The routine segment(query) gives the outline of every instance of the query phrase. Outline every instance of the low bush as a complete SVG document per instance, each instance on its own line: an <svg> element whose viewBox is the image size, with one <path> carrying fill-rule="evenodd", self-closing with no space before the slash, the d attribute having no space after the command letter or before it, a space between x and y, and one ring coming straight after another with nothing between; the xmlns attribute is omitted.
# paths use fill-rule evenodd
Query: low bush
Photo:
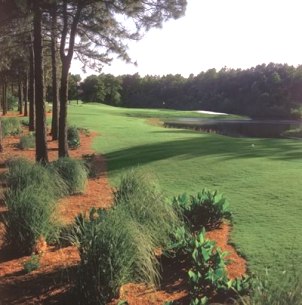
<svg viewBox="0 0 302 305"><path fill-rule="evenodd" d="M35 136L32 134L28 134L30 135L27 135L20 137L19 145L18 145L20 149L25 150L25 149L34 148L35 146Z"/></svg>
<svg viewBox="0 0 302 305"><path fill-rule="evenodd" d="M124 213L129 215L134 220L140 224L152 236L158 247L166 247L166 245L170 243L171 232L173 232L175 228L181 225L181 222L176 211L174 209L166 200L160 191L154 179L151 175L138 170L131 170L122 176L121 180L116 192L114 194L114 205L124 210Z"/></svg>
<svg viewBox="0 0 302 305"><path fill-rule="evenodd" d="M33 185L38 187L44 190L48 194L55 199L65 196L67 193L67 186L65 182L57 172L51 171L47 168L37 163L34 163L25 159L17 158L9 161L7 165L8 167L8 171L5 175L5 180L8 187L12 190L17 190L19 191L29 186Z"/></svg>
<svg viewBox="0 0 302 305"><path fill-rule="evenodd" d="M5 236L5 244L16 253L27 255L31 254L35 246L37 240L42 236L46 239L51 238L58 233L58 225L54 223L55 200L51 193L47 192L42 185L33 184L25 187L9 190L5 195L5 201L8 211L4 216Z"/></svg>
<svg viewBox="0 0 302 305"><path fill-rule="evenodd" d="M71 149L75 149L79 147L80 145L80 135L78 130L76 126L69 126L67 130L67 137L68 147Z"/></svg>
<svg viewBox="0 0 302 305"><path fill-rule="evenodd" d="M60 158L56 161L52 162L49 167L54 171L58 173L65 182L67 186L68 192L69 194L73 194L82 193L84 190L86 185L88 174L88 170L83 161L65 157L64 158Z"/></svg>
<svg viewBox="0 0 302 305"><path fill-rule="evenodd" d="M220 194L216 191L212 192L206 189L204 189L195 196L188 196L185 194L174 197L172 204L177 211L178 209L184 217L185 221L188 223L192 230L198 230L203 227L210 229L217 228L222 223L223 219L231 219L231 213L229 209L229 205L227 201L222 194Z"/></svg>
<svg viewBox="0 0 302 305"><path fill-rule="evenodd" d="M17 135L21 133L22 131L20 121L16 118L6 118L1 120L2 126L2 136Z"/></svg>
<svg viewBox="0 0 302 305"><path fill-rule="evenodd" d="M40 266L40 256L38 255L32 255L28 260L23 263L23 267L25 272L27 273L31 273L32 271L37 270Z"/></svg>
<svg viewBox="0 0 302 305"><path fill-rule="evenodd" d="M57 199L67 194L67 188L65 182L57 172L51 171L39 164L22 159L13 159L8 164L8 171L4 176L8 189L5 194L5 203L8 210L3 219L5 227L5 242L15 253L26 254L31 254L35 247L36 241L42 237L48 241L53 240L58 234L59 226L54 217Z"/></svg>
<svg viewBox="0 0 302 305"><path fill-rule="evenodd" d="M95 305L105 304L113 298L118 296L119 288L124 284L128 282L142 282L152 285L156 285L158 281L158 266L154 251L154 244L151 237L132 219L124 214L123 210L118 207L109 211L99 210L91 210L88 220L81 214L76 220L76 225L73 236L73 240L79 249L81 260L78 271L76 290L79 294L80 304Z"/></svg>

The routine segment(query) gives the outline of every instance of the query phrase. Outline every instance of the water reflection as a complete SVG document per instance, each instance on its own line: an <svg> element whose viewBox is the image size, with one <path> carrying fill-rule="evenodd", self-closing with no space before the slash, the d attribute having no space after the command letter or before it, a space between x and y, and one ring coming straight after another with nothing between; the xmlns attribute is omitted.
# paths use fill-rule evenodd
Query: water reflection
<svg viewBox="0 0 302 305"><path fill-rule="evenodd" d="M166 127L182 128L186 128L203 131L209 132L213 132L226 135L235 136L260 137L258 138L278 138L282 137L282 133L289 129L302 128L302 121L276 120L212 120L196 118L178 118L172 121L166 121L165 124Z"/></svg>

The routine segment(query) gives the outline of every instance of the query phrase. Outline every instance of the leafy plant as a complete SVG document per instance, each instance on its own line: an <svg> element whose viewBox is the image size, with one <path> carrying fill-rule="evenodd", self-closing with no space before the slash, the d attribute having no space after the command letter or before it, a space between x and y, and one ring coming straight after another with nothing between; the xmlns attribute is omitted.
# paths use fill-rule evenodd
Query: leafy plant
<svg viewBox="0 0 302 305"><path fill-rule="evenodd" d="M26 273L30 273L35 270L37 270L40 266L40 256L38 255L32 255L29 259L24 262L23 265L24 270Z"/></svg>
<svg viewBox="0 0 302 305"><path fill-rule="evenodd" d="M30 135L27 135L20 137L19 148L23 150L31 148L34 148L35 146L35 136L32 134L28 134Z"/></svg>
<svg viewBox="0 0 302 305"><path fill-rule="evenodd" d="M213 229L218 227L224 219L231 219L231 213L229 209L229 205L227 201L222 194L218 194L217 191L212 192L206 189L204 189L195 196L188 196L185 194L179 195L178 197L174 197L172 204L176 209L180 210L184 218L193 230L198 230L202 227L209 228Z"/></svg>
<svg viewBox="0 0 302 305"><path fill-rule="evenodd" d="M71 149L75 149L79 147L80 145L80 137L79 132L76 126L69 126L67 130L67 137L68 147Z"/></svg>
<svg viewBox="0 0 302 305"><path fill-rule="evenodd" d="M56 161L52 162L49 167L53 171L58 173L65 182L69 194L74 194L81 193L84 191L87 181L88 172L87 168L81 160L78 160L67 157L63 157L65 158L60 158Z"/></svg>
<svg viewBox="0 0 302 305"><path fill-rule="evenodd" d="M118 295L118 291L122 284L129 282L144 282L151 285L156 285L158 281L158 264L154 252L154 244L151 236L146 233L137 222L125 215L123 210L117 207L109 211L91 209L88 220L82 215L76 218L76 225L73 236L73 242L78 246L81 260L78 271L77 284L77 290L79 293L80 304L104 304Z"/></svg>

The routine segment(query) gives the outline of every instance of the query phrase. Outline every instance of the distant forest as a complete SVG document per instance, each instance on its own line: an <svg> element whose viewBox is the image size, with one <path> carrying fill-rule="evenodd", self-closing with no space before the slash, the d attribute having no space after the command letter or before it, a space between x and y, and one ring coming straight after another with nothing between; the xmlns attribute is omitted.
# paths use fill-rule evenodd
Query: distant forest
<svg viewBox="0 0 302 305"><path fill-rule="evenodd" d="M78 76L70 75L70 99L75 99L77 94L85 102L98 102L125 107L148 108L168 108L186 110L205 110L245 115L256 118L301 119L302 115L302 66L295 67L284 64L277 64L271 63L267 65L263 64L246 70L224 68L219 71L211 69L195 76L191 75L187 78L180 75L150 76L141 77L137 74L131 75L115 76L108 74L93 75L86 78L77 89L76 85Z"/></svg>

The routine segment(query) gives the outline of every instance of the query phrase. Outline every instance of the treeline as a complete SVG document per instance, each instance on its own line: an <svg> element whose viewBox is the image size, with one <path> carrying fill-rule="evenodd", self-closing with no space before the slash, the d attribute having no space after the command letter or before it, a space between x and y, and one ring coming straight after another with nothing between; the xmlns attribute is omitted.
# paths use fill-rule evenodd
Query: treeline
<svg viewBox="0 0 302 305"><path fill-rule="evenodd" d="M180 75L153 76L125 75L116 77L106 74L88 76L83 82L79 89L81 99L85 102L99 102L127 107L156 108L167 108L191 110L201 109L205 110L245 115L255 118L265 118L296 119L302 117L302 66L295 67L284 64L277 64L271 63L267 65L263 64L246 70L224 68L219 71L211 69L195 76L191 75L187 78Z"/></svg>

